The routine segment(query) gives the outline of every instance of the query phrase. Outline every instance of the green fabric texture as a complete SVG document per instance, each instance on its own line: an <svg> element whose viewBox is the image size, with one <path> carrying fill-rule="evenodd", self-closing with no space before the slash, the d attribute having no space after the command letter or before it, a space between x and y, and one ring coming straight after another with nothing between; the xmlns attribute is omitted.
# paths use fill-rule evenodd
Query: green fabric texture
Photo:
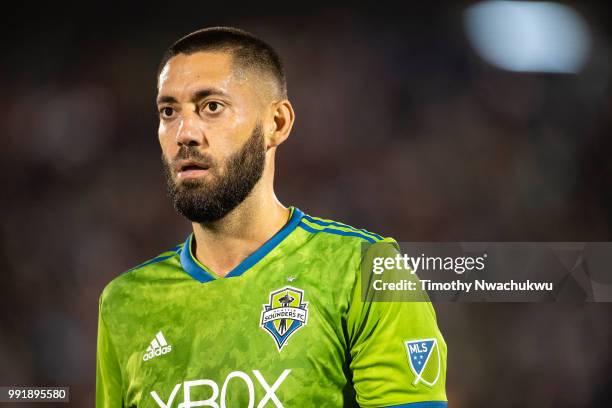
<svg viewBox="0 0 612 408"><path fill-rule="evenodd" d="M206 275L205 266L194 260L190 249L182 245L120 275L108 284L100 297L98 326L96 400L97 407L303 407L382 407L424 401L445 401L446 345L437 325L434 309L429 302L363 302L361 293L362 243L395 242L390 238L382 238L375 234L332 221L309 216L292 208L291 227L281 239L273 238L263 253L256 253L255 262L237 276L200 281L187 272L185 259L191 259L189 269L196 265ZM410 364L406 341L436 338L436 348L420 376L436 380L431 386L419 381Z"/></svg>

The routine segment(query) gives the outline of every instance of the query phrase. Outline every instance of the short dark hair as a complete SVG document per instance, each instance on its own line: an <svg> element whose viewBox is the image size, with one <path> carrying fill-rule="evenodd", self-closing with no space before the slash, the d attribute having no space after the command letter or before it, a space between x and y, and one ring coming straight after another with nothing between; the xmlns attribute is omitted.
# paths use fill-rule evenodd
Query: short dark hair
<svg viewBox="0 0 612 408"><path fill-rule="evenodd" d="M157 79L168 61L173 57L179 54L189 55L200 51L219 51L231 53L235 63L243 67L257 70L270 75L275 80L279 98L287 99L287 92L286 77L283 64L277 52L268 44L247 31L231 27L210 27L195 31L179 39L165 51L157 71Z"/></svg>

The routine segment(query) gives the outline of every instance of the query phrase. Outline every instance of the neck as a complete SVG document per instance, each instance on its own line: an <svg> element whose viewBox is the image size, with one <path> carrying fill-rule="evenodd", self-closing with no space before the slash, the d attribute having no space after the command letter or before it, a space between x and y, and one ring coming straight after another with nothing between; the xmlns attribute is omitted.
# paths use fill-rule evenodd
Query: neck
<svg viewBox="0 0 612 408"><path fill-rule="evenodd" d="M223 277L271 238L285 225L289 217L289 210L279 202L273 192L263 193L260 185L255 187L249 196L240 204L223 218L215 222L203 224L192 222L194 234L194 253L197 259L211 271L219 277Z"/></svg>

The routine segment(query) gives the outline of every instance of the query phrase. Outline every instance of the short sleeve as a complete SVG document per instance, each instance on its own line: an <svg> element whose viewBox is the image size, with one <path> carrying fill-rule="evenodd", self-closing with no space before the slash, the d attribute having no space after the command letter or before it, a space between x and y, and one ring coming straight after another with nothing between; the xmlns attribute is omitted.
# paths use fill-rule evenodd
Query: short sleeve
<svg viewBox="0 0 612 408"><path fill-rule="evenodd" d="M447 407L445 387L447 346L437 325L435 311L426 294L422 292L420 301L397 297L392 294L383 301L364 300L373 298L370 292L372 285L362 285L362 267L371 263L374 256L396 256L398 244L391 240L393 245L386 244L378 248L364 252L353 290L347 316L348 341L351 360L350 364L357 401L361 407L393 407L436 408ZM418 282L415 274L412 278ZM362 298L362 289L366 292Z"/></svg>
<svg viewBox="0 0 612 408"><path fill-rule="evenodd" d="M101 297L100 302L98 322L96 364L96 408L111 408L123 407L122 382L122 378L121 371L116 352L111 339L108 329L104 320L102 302L103 297Z"/></svg>

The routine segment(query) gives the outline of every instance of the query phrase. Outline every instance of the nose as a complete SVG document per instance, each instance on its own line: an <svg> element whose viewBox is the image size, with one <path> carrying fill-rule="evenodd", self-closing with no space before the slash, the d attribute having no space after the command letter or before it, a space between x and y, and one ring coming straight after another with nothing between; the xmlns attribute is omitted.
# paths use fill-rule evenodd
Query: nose
<svg viewBox="0 0 612 408"><path fill-rule="evenodd" d="M176 142L178 146L200 146L206 142L205 136L203 131L198 124L194 117L188 116L182 118L180 123L177 129L176 138Z"/></svg>

